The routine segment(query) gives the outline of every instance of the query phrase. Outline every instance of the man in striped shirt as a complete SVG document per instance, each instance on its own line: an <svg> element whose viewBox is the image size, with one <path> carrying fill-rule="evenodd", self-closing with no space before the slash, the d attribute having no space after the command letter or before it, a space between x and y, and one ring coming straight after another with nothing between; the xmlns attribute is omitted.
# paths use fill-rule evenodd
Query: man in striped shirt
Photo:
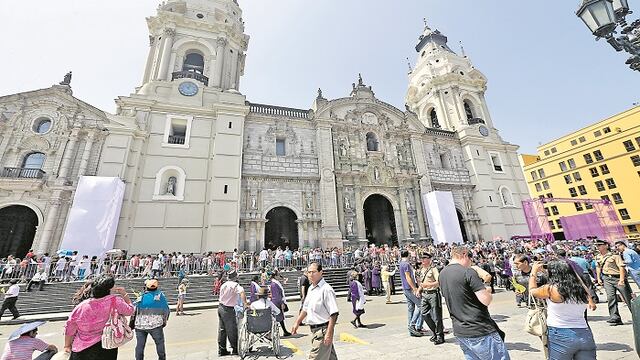
<svg viewBox="0 0 640 360"><path fill-rule="evenodd" d="M36 338L38 330L37 326L44 324L44 321L40 321L24 325L20 328L18 335L14 334L9 338L16 336L14 339L9 341L6 345L4 351L0 360L32 360L34 351L42 352L42 354L35 359L38 360L46 360L51 359L58 350L56 346L52 344L48 344L41 340ZM24 332L20 334L23 330Z"/></svg>

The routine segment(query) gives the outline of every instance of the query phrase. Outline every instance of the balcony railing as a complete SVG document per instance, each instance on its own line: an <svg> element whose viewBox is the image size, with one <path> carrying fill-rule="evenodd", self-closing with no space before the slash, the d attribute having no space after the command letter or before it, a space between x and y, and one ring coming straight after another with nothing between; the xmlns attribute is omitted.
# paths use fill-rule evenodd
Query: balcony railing
<svg viewBox="0 0 640 360"><path fill-rule="evenodd" d="M250 112L259 114L268 115L289 117L293 118L308 119L309 117L309 110L306 110L291 108L269 105L252 103L247 103L250 107Z"/></svg>
<svg viewBox="0 0 640 360"><path fill-rule="evenodd" d="M191 71L178 71L172 73L172 80L187 78L188 79L192 79L198 81L202 83L206 86L208 86L209 80L210 79L206 76L197 72Z"/></svg>
<svg viewBox="0 0 640 360"><path fill-rule="evenodd" d="M184 145L185 143L185 136L177 135L169 135L168 139L168 143L171 144L175 144Z"/></svg>
<svg viewBox="0 0 640 360"><path fill-rule="evenodd" d="M485 124L485 121L483 119L479 118L472 118L468 120L468 124L470 125L479 124Z"/></svg>
<svg viewBox="0 0 640 360"><path fill-rule="evenodd" d="M4 167L0 173L0 178L11 178L34 179L42 179L46 173L40 169L34 168L20 168Z"/></svg>

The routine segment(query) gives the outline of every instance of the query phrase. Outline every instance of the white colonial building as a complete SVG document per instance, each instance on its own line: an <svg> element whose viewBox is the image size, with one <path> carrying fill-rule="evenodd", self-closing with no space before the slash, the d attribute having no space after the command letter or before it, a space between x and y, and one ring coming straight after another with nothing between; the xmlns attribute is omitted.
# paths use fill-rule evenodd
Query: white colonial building
<svg viewBox="0 0 640 360"><path fill-rule="evenodd" d="M359 77L342 99L325 99L320 89L309 110L250 103L239 90L249 38L244 32L241 9L235 0L171 0L160 5L156 15L148 19L150 44L142 85L131 94L117 99L117 114L106 114L72 97L69 79L49 89L0 97L0 151L2 171L0 179L0 256L24 252L34 246L40 253L58 249L78 175L121 177L126 188L114 246L133 252L182 251L199 252L222 249L258 250L264 247L324 247L371 243L381 244L430 239L429 225L425 218L423 195L435 190L452 192L464 240L503 238L527 232L520 202L528 193L516 154L517 146L503 141L494 127L484 97L487 80L466 57L452 52L444 35L427 27L419 40L417 66L410 72L406 109L399 109L376 98L373 89ZM18 218L24 219L20 234L7 231Z"/></svg>

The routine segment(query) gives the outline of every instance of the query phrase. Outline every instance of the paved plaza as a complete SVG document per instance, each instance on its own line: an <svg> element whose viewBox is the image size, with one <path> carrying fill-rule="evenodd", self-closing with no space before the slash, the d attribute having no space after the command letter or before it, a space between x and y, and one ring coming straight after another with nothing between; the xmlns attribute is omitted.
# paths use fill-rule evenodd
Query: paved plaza
<svg viewBox="0 0 640 360"><path fill-rule="evenodd" d="M354 329L349 322L352 318L351 307L344 296L339 298L340 314L335 340L337 354L340 359L416 359L428 357L434 359L461 359L462 355L452 335L447 335L445 344L436 347L428 341L428 337L416 338L409 337L406 328L406 306L403 295L395 295L392 299L394 304L386 305L383 297L368 297L363 323L368 325L368 329ZM188 316L177 317L173 313L165 330L168 360L196 360L217 359L217 313L215 309L192 310ZM513 360L542 359L541 345L538 339L522 331L526 309L518 309L514 304L513 293L501 292L496 294L490 309L494 318L507 334L506 342ZM624 304L620 309L625 325L614 327L606 325L607 313L606 303L601 303L596 311L588 315L598 348L598 359L610 360L617 359L637 359L633 344L633 334L630 312ZM282 340L281 358L305 359L310 346L309 329L302 326L299 335ZM64 322L51 322L40 328L40 337L62 348ZM120 349L119 359L128 360L134 358L135 340ZM6 338L17 326L0 326L0 346L4 348ZM275 358L267 347L258 348L259 352L248 357L252 359ZM156 359L153 341L149 338L147 344L146 359ZM451 324L445 306L445 326L450 328ZM289 331L293 322L292 316L288 316L286 323ZM290 302L292 312L299 307L299 302ZM225 359L238 359L239 357L229 356Z"/></svg>

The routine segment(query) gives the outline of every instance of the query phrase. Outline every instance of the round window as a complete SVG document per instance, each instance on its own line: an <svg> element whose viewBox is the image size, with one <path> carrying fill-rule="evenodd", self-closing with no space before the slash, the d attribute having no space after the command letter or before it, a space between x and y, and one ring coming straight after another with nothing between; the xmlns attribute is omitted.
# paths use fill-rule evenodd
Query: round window
<svg viewBox="0 0 640 360"><path fill-rule="evenodd" d="M34 122L33 131L39 134L43 134L48 132L50 130L52 123L51 119L45 118L39 118Z"/></svg>
<svg viewBox="0 0 640 360"><path fill-rule="evenodd" d="M200 13L196 14L196 17L199 19L203 19L204 17L204 15Z"/></svg>

